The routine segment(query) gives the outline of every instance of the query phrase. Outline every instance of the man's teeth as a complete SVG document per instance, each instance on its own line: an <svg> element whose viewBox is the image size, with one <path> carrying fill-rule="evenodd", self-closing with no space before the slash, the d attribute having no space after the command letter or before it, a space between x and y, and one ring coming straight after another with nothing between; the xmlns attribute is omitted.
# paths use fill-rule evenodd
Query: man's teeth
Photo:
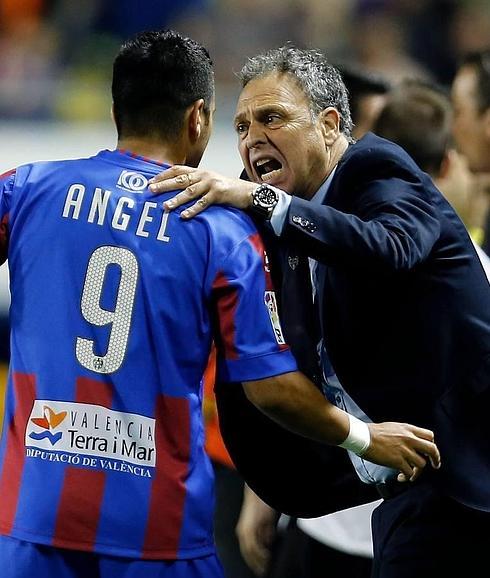
<svg viewBox="0 0 490 578"><path fill-rule="evenodd" d="M255 164L257 173L262 181L270 181L278 176L282 168L281 164L273 158L264 158L259 160Z"/></svg>
<svg viewBox="0 0 490 578"><path fill-rule="evenodd" d="M276 169L266 173L262 174L261 177L262 181L271 181L275 178L279 176L282 170L283 169Z"/></svg>

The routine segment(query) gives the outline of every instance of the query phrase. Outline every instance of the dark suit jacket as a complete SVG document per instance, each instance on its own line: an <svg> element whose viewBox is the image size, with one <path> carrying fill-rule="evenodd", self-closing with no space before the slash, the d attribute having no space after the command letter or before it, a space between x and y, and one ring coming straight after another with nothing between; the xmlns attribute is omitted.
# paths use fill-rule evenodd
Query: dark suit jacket
<svg viewBox="0 0 490 578"><path fill-rule="evenodd" d="M277 510L295 517L315 517L362 503L369 502L378 498L375 488L362 483L355 472L345 450L315 442L286 430L268 418L249 402L239 384L218 383L215 389L221 432L228 450L238 470L247 483L264 501ZM294 321L299 323L306 310L299 301L311 299L311 286L306 283L295 287L294 294L284 295L288 270L287 256L277 242L277 237L260 222L256 222L267 249L284 334L301 370L311 378L320 372L318 366L313 368L306 348L316 349L307 333L311 320L304 318L301 324L304 332L292 328L291 308L295 308ZM293 288L288 284L287 292ZM302 277L294 276L299 282ZM310 276L307 269L305 276Z"/></svg>
<svg viewBox="0 0 490 578"><path fill-rule="evenodd" d="M280 244L293 245L319 261L322 333L336 372L345 389L374 421L405 421L434 430L442 455L442 469L432 478L451 496L472 507L490 511L490 287L464 225L427 176L400 147L370 134L346 150L337 168L323 207L293 196ZM224 439L242 475L264 500L281 511L299 516L316 516L377 498L373 489L358 481L344 451L320 445L286 432L259 414L246 400L240 388L228 388L218 397Z"/></svg>
<svg viewBox="0 0 490 578"><path fill-rule="evenodd" d="M320 262L319 275L322 331L331 360L341 382L351 396L374 421L405 421L434 430L442 456L442 469L435 478L445 492L468 506L490 511L490 287L465 227L430 179L399 146L369 133L356 144L349 146L338 165L324 205L320 207L294 196L281 239L284 243L296 245Z"/></svg>

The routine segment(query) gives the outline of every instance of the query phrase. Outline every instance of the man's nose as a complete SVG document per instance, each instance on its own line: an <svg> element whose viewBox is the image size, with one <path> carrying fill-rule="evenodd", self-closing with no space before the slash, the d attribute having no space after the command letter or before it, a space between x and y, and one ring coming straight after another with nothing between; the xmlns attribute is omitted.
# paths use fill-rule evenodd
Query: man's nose
<svg viewBox="0 0 490 578"><path fill-rule="evenodd" d="M248 149L254 148L259 145L263 144L267 141L264 130L260 123L252 122L249 126L246 141L246 145Z"/></svg>

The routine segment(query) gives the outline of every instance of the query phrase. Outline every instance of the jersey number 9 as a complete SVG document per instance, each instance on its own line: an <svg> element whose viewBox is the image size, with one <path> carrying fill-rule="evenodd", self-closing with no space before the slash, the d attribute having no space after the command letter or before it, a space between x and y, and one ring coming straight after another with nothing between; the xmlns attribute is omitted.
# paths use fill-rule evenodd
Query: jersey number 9
<svg viewBox="0 0 490 578"><path fill-rule="evenodd" d="M133 253L127 249L113 246L102 246L94 251L89 259L81 300L81 311L84 318L87 322L95 326L111 325L106 355L101 356L94 353L95 341L81 337L77 337L76 344L76 356L79 363L84 367L94 372L106 374L113 373L119 369L124 359L127 347L138 278L138 263ZM118 265L121 272L114 310L107 310L101 307L101 297L107 270L110 265Z"/></svg>

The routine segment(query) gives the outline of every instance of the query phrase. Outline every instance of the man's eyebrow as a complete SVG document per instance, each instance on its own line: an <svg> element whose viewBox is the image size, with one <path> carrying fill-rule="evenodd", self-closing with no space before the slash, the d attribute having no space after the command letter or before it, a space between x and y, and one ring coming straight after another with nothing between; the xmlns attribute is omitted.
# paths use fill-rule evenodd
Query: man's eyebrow
<svg viewBox="0 0 490 578"><path fill-rule="evenodd" d="M261 106L258 106L255 110L256 115L263 115L272 112L285 112L286 108L283 106L277 103L271 104L270 102L269 104L265 104Z"/></svg>
<svg viewBox="0 0 490 578"><path fill-rule="evenodd" d="M238 113L234 118L234 124L242 120L245 120L246 116L245 113L241 112L243 113Z"/></svg>

